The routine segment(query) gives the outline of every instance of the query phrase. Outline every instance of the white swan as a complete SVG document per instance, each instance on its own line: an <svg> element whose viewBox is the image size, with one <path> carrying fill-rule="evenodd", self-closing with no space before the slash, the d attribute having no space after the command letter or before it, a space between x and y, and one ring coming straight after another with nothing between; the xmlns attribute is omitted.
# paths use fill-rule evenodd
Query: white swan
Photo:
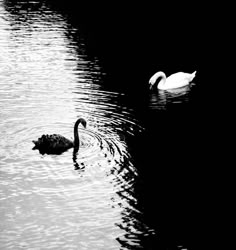
<svg viewBox="0 0 236 250"><path fill-rule="evenodd" d="M189 84L193 79L195 76L196 72L195 70L192 74L181 72L180 72L173 74L166 78L165 72L159 71L152 76L149 81L150 87L151 89L156 82L158 78L162 78L161 79L157 86L158 89L165 90L183 87Z"/></svg>

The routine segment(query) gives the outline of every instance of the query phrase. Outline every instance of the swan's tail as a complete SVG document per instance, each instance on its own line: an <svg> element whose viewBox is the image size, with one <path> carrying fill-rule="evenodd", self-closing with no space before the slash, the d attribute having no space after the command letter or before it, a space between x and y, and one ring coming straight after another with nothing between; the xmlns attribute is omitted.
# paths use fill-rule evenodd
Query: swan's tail
<svg viewBox="0 0 236 250"><path fill-rule="evenodd" d="M191 82L193 80L195 76L197 71L194 71L191 75Z"/></svg>
<svg viewBox="0 0 236 250"><path fill-rule="evenodd" d="M35 144L33 148L32 149L34 150L38 148L38 141L33 140L32 142Z"/></svg>

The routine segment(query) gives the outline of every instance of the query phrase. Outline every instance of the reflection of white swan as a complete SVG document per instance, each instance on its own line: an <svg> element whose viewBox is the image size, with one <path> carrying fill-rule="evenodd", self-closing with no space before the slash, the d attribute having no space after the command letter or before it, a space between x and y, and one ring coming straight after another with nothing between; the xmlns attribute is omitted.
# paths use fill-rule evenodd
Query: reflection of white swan
<svg viewBox="0 0 236 250"><path fill-rule="evenodd" d="M159 90L157 95L155 92L151 92L150 95L150 102L149 107L152 109L164 110L167 109L167 106L173 104L183 103L189 100L189 96L188 94L190 90L189 85L183 87L174 89L170 89L167 91L163 90Z"/></svg>
<svg viewBox="0 0 236 250"><path fill-rule="evenodd" d="M193 79L195 77L196 71L191 74L182 72L180 72L173 74L166 78L166 76L164 72L159 71L152 76L149 81L150 87L152 87L156 82L158 78L162 78L161 79L157 86L158 89L165 90L171 89L178 88L188 85Z"/></svg>

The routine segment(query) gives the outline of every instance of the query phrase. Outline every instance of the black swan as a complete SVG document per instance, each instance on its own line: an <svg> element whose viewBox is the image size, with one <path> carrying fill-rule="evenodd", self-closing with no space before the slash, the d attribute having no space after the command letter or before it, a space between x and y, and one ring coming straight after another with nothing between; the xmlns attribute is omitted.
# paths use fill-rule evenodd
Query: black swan
<svg viewBox="0 0 236 250"><path fill-rule="evenodd" d="M74 126L74 141L72 141L59 134L54 134L50 135L46 134L47 135L43 135L36 141L32 141L35 145L32 150L38 149L42 154L47 153L55 154L59 154L73 147L78 150L79 149L80 139L79 141L78 127L80 123L86 128L86 120L82 118L79 118L76 122Z"/></svg>

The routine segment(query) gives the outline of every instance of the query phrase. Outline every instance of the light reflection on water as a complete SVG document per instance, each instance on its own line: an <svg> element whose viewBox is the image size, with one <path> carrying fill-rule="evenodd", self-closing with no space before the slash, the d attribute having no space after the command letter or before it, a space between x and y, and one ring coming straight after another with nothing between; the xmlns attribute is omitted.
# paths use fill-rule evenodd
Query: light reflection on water
<svg viewBox="0 0 236 250"><path fill-rule="evenodd" d="M141 213L138 209L133 184L138 173L130 158L125 139L128 134L133 136L143 130L129 108L121 104L125 94L106 91L101 85L105 73L100 66L97 58L88 58L83 40L73 41L68 33L72 34L78 31L72 27L68 27L63 17L50 11L46 6L35 1L11 6L0 5L0 157L1 164L0 187L1 206L0 249L6 249L121 249L121 245L141 247L140 235L147 236L155 232L138 219ZM59 133L72 138L73 125L78 116L85 118L88 125L87 129L78 128L82 143L78 154L73 157L72 149L60 155L43 155L31 150L33 146L32 141L45 133Z"/></svg>

